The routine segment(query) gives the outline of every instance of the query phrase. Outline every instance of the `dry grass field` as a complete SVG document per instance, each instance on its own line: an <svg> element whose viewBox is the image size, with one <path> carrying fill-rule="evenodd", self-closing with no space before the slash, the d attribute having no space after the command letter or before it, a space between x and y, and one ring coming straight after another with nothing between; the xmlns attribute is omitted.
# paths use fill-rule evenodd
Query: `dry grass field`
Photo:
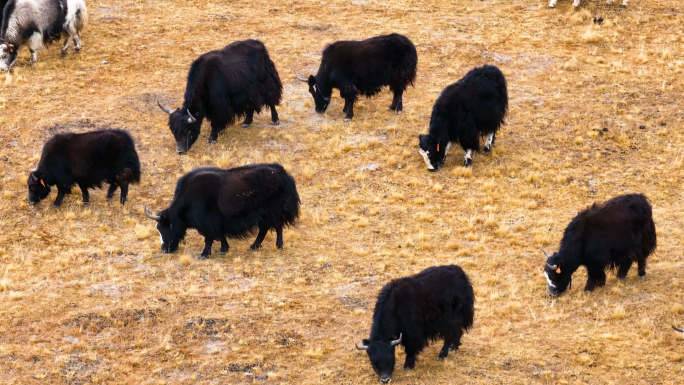
<svg viewBox="0 0 684 385"><path fill-rule="evenodd" d="M404 354L399 350L393 384L681 384L684 377L684 339L669 326L684 325L683 224L684 160L684 17L681 0L633 0L626 9L585 0L577 11L565 0L549 11L546 0L437 0L215 1L89 0L90 23L83 35L83 53L60 58L57 44L38 54L39 63L29 68L27 51L22 50L13 74L0 73L0 384L52 383L183 384L190 383L377 384L366 354L353 346L368 336L376 293L388 281L439 264L460 264L470 276L476 291L476 319L460 350L437 363L438 346L432 345L421 354L414 372L401 371ZM192 229L176 254L162 254L153 222L143 216L143 204L159 211L169 205L177 177L203 164L231 167L257 162L280 162L295 176L302 201L301 223L285 232L285 250L275 250L275 235L269 234L261 251L247 251L252 239L232 241L229 254L219 257L217 242L210 260L198 261L204 240ZM229 127L216 145L207 145L208 123L188 156L177 156L165 114L156 107L157 100L175 109L181 104L188 67L198 55L248 37L264 41L285 85L279 127L271 126L269 114L257 115L251 128ZM610 274L606 287L584 294L585 269L576 272L574 288L557 299L547 295L541 247L555 251L568 221L583 207L628 192L644 192L652 202L658 235L658 251L650 257L645 280L638 279L634 267L623 283ZM126 206L105 199L106 190L92 190L90 204L84 207L77 187L58 209L50 207L56 191L35 207L27 205L26 175L37 165L44 141L57 132L79 132L102 127L129 129L142 161L142 184L132 186ZM324 45L340 39L359 39L390 32L404 33L415 43L420 58L416 85L404 94L404 115L388 113L391 92L358 102L352 122L343 123L343 102L336 92L326 114L316 114L307 87L295 80L293 71L316 72ZM473 169L462 168L462 151L452 151L440 172L428 173L418 150L417 135L427 132L431 107L440 91L473 67L487 63L498 65L507 77L510 101L509 115L490 156L475 153ZM601 26L590 21L594 15L605 18Z"/></svg>

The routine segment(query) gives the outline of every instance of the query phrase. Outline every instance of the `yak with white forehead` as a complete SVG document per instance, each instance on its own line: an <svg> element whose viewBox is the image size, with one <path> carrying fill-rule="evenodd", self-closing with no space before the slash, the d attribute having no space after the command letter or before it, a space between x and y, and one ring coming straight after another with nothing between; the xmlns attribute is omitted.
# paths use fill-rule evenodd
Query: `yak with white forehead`
<svg viewBox="0 0 684 385"><path fill-rule="evenodd" d="M601 204L595 204L577 214L566 228L558 252L551 255L542 250L547 258L544 273L550 295L560 295L571 285L572 275L580 266L585 266L588 274L585 291L590 293L596 287L604 286L606 281L606 267L617 271L617 278L624 279L635 261L637 264L639 277L644 277L646 273L646 259L656 248L656 231L652 216L652 209L646 197L640 194L629 194L613 198Z"/></svg>
<svg viewBox="0 0 684 385"><path fill-rule="evenodd" d="M497 67L489 65L470 70L462 79L443 90L433 107L428 135L419 135L419 152L423 158L429 171L437 171L445 162L447 153L453 143L459 143L465 152L464 166L468 167L472 165L472 152L480 149L480 136L487 136L484 151L485 155L490 152L495 139L495 135L504 121L508 106L508 99L506 81L504 75Z"/></svg>
<svg viewBox="0 0 684 385"><path fill-rule="evenodd" d="M428 268L415 275L394 280L384 286L378 296L373 315L373 321L368 339L363 339L363 345L355 348L366 351L374 370L379 377L379 381L384 384L391 382L395 361L395 347L401 345L405 348L406 355L404 370L414 369L416 357L431 340L443 339L444 343L438 357L438 361L444 360L451 351L458 349L461 344L461 337L474 323L474 294L472 286L465 272L458 265L447 265Z"/></svg>
<svg viewBox="0 0 684 385"><path fill-rule="evenodd" d="M279 249L283 247L283 228L294 224L298 218L300 201L294 180L280 164L256 164L232 169L224 169L213 167L198 168L184 175L178 180L171 205L156 215L152 215L145 209L147 217L156 221L161 238L161 251L167 253L173 253L178 247L180 242L185 236L188 229L194 228L205 237L205 247L199 258L204 259L209 257L214 239L221 242L220 254L225 254L229 248L226 238L244 238L254 230L258 230L258 234L250 249L258 249L269 230L276 229L276 245Z"/></svg>
<svg viewBox="0 0 684 385"><path fill-rule="evenodd" d="M81 50L81 44L80 33L85 26L88 18L86 6L84 0L9 0L4 7L0 32L0 69L9 70L15 64L18 51L23 45L27 45L31 53L30 64L37 62L37 52L47 44L59 40L62 35L66 36L61 49L62 55L66 54L71 42L73 39L76 53Z"/></svg>
<svg viewBox="0 0 684 385"><path fill-rule="evenodd" d="M202 122L205 118L211 122L211 131L207 143L216 143L219 133L223 132L227 125L233 124L238 117L245 117L241 127L247 127L252 124L254 112L260 113L262 108L266 106L270 108L273 126L280 124L275 106L280 104L282 93L282 84L274 63L270 58L267 50L263 43L257 40L236 41L222 49L208 52L202 55L192 63L189 70L183 104L181 108L174 110L158 104L161 109L169 115L169 127L176 141L176 151L180 154L186 154L199 137Z"/></svg>
<svg viewBox="0 0 684 385"><path fill-rule="evenodd" d="M407 37L395 33L375 37L360 41L338 41L327 46L323 51L321 62L317 74L306 77L296 73L297 79L307 83L315 104L316 113L324 113L329 105L333 89L338 89L345 102L342 112L346 114L345 121L349 121L354 117L353 106L359 95L370 97L380 92L383 87L388 86L394 95L389 109L400 115L403 109L403 93L415 80L418 60L415 46Z"/></svg>

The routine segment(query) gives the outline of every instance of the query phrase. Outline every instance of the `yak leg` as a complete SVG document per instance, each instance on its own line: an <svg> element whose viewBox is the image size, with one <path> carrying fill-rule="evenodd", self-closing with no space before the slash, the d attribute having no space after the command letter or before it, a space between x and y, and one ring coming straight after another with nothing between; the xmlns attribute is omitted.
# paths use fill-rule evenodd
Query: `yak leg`
<svg viewBox="0 0 684 385"><path fill-rule="evenodd" d="M403 369L406 370L411 370L415 368L416 353L411 350L410 352L407 348L406 353L406 357Z"/></svg>
<svg viewBox="0 0 684 385"><path fill-rule="evenodd" d="M254 242L250 247L250 249L255 250L261 248L261 244L263 241L269 229L268 227L259 227L259 232Z"/></svg>
<svg viewBox="0 0 684 385"><path fill-rule="evenodd" d="M441 361L445 359L448 355L450 348L452 344L451 340L449 338L445 338L443 346L438 356L438 361Z"/></svg>
<svg viewBox="0 0 684 385"><path fill-rule="evenodd" d="M272 125L278 125L280 124L279 117L274 104L270 104L269 106L270 106L272 121Z"/></svg>
<svg viewBox="0 0 684 385"><path fill-rule="evenodd" d="M120 185L121 191L120 202L122 205L126 203L127 198L129 183L127 182L121 182Z"/></svg>
<svg viewBox="0 0 684 385"><path fill-rule="evenodd" d="M283 229L282 227L278 227L277 229L276 227L276 233L277 237L276 241L276 245L278 249L282 249L283 247Z"/></svg>
<svg viewBox="0 0 684 385"><path fill-rule="evenodd" d="M627 6L628 0L623 0L621 5L620 6L621 8L625 8Z"/></svg>
<svg viewBox="0 0 684 385"><path fill-rule="evenodd" d="M64 198L64 195L68 193L69 189L67 188L62 188L58 186L58 193L56 198L53 204L53 207L59 207L61 204Z"/></svg>
<svg viewBox="0 0 684 385"><path fill-rule="evenodd" d="M106 199L108 200L112 199L118 187L117 183L112 183L108 189Z"/></svg>
<svg viewBox="0 0 684 385"><path fill-rule="evenodd" d="M80 52L82 48L80 36L79 34L76 34L73 36L75 48L74 49L75 52Z"/></svg>
<svg viewBox="0 0 684 385"><path fill-rule="evenodd" d="M217 143L218 135L218 134L221 129L218 125L214 125L212 121L212 126L210 134L208 139L208 143L211 144Z"/></svg>
<svg viewBox="0 0 684 385"><path fill-rule="evenodd" d="M66 56L72 37L71 35L67 35L61 48L61 54L62 56Z"/></svg>
<svg viewBox="0 0 684 385"><path fill-rule="evenodd" d="M79 183L78 182L79 187L81 190L84 204L89 203L89 194L87 189L83 184Z"/></svg>
<svg viewBox="0 0 684 385"><path fill-rule="evenodd" d="M617 278L622 279L626 278L627 275L633 263L631 259L627 261L623 261L618 267Z"/></svg>
<svg viewBox="0 0 684 385"><path fill-rule="evenodd" d="M593 291L595 287L601 287L605 285L606 279L606 275L604 270L597 270L598 271L593 271L588 273L588 277L587 282L585 288L585 292L589 292Z"/></svg>
<svg viewBox="0 0 684 385"><path fill-rule="evenodd" d="M495 133L493 133L489 135L485 143L484 150L483 148L483 152L485 155L490 153L490 152L495 140Z"/></svg>
<svg viewBox="0 0 684 385"><path fill-rule="evenodd" d="M211 249L213 242L213 238L209 237L210 236L205 236L205 247L199 257L201 260L209 258L211 254Z"/></svg>
<svg viewBox="0 0 684 385"><path fill-rule="evenodd" d="M641 257L637 259L638 269L638 275L641 279L642 278L646 275L646 257Z"/></svg>
<svg viewBox="0 0 684 385"><path fill-rule="evenodd" d="M353 117L354 116L353 109L355 100L355 96L354 95L350 96L348 95L345 99L345 105L347 106L346 115L344 121L346 122L350 121Z"/></svg>
<svg viewBox="0 0 684 385"><path fill-rule="evenodd" d="M227 253L229 249L229 246L225 237L225 236L220 238L221 246L219 253L221 255L223 255Z"/></svg>
<svg viewBox="0 0 684 385"><path fill-rule="evenodd" d="M466 151L465 149L464 166L465 167L471 167L473 162L472 154L472 150L471 149L467 149Z"/></svg>
<svg viewBox="0 0 684 385"><path fill-rule="evenodd" d="M395 114L399 115L402 113L403 109L403 90L401 91L395 91L394 94L392 103L389 108L389 110L394 110Z"/></svg>
<svg viewBox="0 0 684 385"><path fill-rule="evenodd" d="M247 110L245 119L242 124L242 127L245 128L249 127L253 121L254 108L248 108Z"/></svg>
<svg viewBox="0 0 684 385"><path fill-rule="evenodd" d="M345 113L346 114L348 110L349 103L347 99L345 99L345 103L343 108L342 113Z"/></svg>

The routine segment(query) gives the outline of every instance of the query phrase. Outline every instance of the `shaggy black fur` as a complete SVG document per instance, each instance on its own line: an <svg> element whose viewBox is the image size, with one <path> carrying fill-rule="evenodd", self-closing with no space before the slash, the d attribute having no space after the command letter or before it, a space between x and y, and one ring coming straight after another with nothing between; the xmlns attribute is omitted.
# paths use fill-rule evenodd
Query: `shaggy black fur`
<svg viewBox="0 0 684 385"><path fill-rule="evenodd" d="M30 173L27 184L29 189L28 202L33 205L48 196L51 185L57 185L58 194L53 206L58 207L61 203L65 194L69 193L72 186L78 185L82 192L84 204L89 201L88 188L100 188L104 182L111 184L107 194L108 199L112 198L117 188L121 187L121 205L126 202L129 183L138 183L140 179L140 163L132 137L124 130L99 130L80 134L76 133L57 134L47 141L43 148L40 162L36 170Z"/></svg>
<svg viewBox="0 0 684 385"><path fill-rule="evenodd" d="M404 346L406 354L405 370L414 369L416 357L431 340L444 339L444 343L437 360L442 360L447 357L450 350L458 349L463 332L468 330L472 326L474 318L474 293L468 277L460 267L455 265L449 265L429 268L415 275L394 280L383 287L378 297L373 316L373 322L370 333L370 338L363 341L372 365L382 382L386 383L390 381L395 362L394 347L390 342L401 337L400 344Z"/></svg>
<svg viewBox="0 0 684 385"><path fill-rule="evenodd" d="M359 94L369 97L379 93L384 86L388 86L394 94L392 103L389 108L399 114L403 109L403 93L409 85L413 85L416 75L418 58L415 46L407 37L395 33L371 38L361 41L339 41L329 45L324 49L320 66L316 76L312 75L308 78L309 90L314 99L317 112L325 112L328 106L333 89L339 89L341 97L345 99L344 111L347 120L353 119L353 106Z"/></svg>
<svg viewBox="0 0 684 385"><path fill-rule="evenodd" d="M275 106L280 104L282 93L282 84L275 66L262 42L255 40L246 40L232 43L220 50L207 52L193 62L189 71L183 105L169 116L169 126L176 140L178 153L187 153L199 136L202 122L205 118L209 120L212 128L208 142L216 142L219 133L224 131L227 125L233 124L237 118L244 117L243 127L249 126L252 122L254 112L259 113L264 106L270 107L273 125L280 124ZM190 115L197 121L189 122Z"/></svg>
<svg viewBox="0 0 684 385"><path fill-rule="evenodd" d="M597 286L605 285L606 277L605 268L617 270L617 278L625 278L632 264L636 262L638 266L638 276L643 277L646 273L646 259L655 249L657 244L655 227L652 217L652 209L646 197L640 194L629 194L616 197L601 204L595 204L579 213L570 223L565 230L559 251L548 258L546 263L545 274L550 282L548 289L551 295L561 295L568 287L571 282L573 273L581 266L586 266L588 273L588 279L584 290L590 292Z"/></svg>
<svg viewBox="0 0 684 385"><path fill-rule="evenodd" d="M205 247L201 254L200 259L208 258L214 239L221 242L220 254L225 254L229 247L226 238L244 238L250 233L258 229L258 236L250 248L258 250L269 229L275 229L277 235L276 246L281 249L283 245L282 233L283 227L294 225L298 218L300 201L294 179L279 164L257 164L231 169L225 169L210 167L196 169L186 174L178 180L173 200L170 207L160 212L157 227L162 237L162 251L169 253L175 251L189 228L194 228L205 237Z"/></svg>
<svg viewBox="0 0 684 385"><path fill-rule="evenodd" d="M506 80L503 74L497 67L490 65L485 66L473 69L457 82L444 89L433 107L430 123L429 135L419 135L421 150L426 152L432 167L431 171L435 171L445 162L447 149L452 142L460 144L463 150L480 151L480 136L495 134L503 123L508 107L508 100ZM485 154L491 150L491 145L485 146ZM473 163L470 157L470 161L466 160L465 165L469 166Z"/></svg>

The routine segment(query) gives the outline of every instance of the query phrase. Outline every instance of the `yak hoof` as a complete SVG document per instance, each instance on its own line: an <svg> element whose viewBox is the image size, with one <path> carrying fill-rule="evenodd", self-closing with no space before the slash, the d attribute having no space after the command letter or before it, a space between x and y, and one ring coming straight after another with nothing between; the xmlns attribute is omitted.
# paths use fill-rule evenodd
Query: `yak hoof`
<svg viewBox="0 0 684 385"><path fill-rule="evenodd" d="M348 122L351 121L352 118L346 117L344 120L344 122Z"/></svg>
<svg viewBox="0 0 684 385"><path fill-rule="evenodd" d="M226 251L220 250L219 253L219 255L224 255L228 252Z"/></svg>
<svg viewBox="0 0 684 385"><path fill-rule="evenodd" d="M121 205L124 205L127 200L126 198L121 198L120 201Z"/></svg>
<svg viewBox="0 0 684 385"><path fill-rule="evenodd" d="M278 120L275 121L274 122L273 120L272 125L276 126L280 125L280 121Z"/></svg>
<svg viewBox="0 0 684 385"><path fill-rule="evenodd" d="M414 368L414 366L410 366L406 365L403 368L404 372L405 371L413 370Z"/></svg>
<svg viewBox="0 0 684 385"><path fill-rule="evenodd" d="M626 8L626 5L622 4L620 4L619 7L622 8Z"/></svg>
<svg viewBox="0 0 684 385"><path fill-rule="evenodd" d="M246 123L242 123L242 128L246 128L250 127L251 124Z"/></svg>
<svg viewBox="0 0 684 385"><path fill-rule="evenodd" d="M395 115L400 115L402 114L402 110L396 110L395 113Z"/></svg>
<svg viewBox="0 0 684 385"><path fill-rule="evenodd" d="M473 160L469 158L470 159L466 159L464 163L464 167L472 167Z"/></svg>
<svg viewBox="0 0 684 385"><path fill-rule="evenodd" d="M215 139L209 138L207 142L209 144L215 144L217 143L217 139Z"/></svg>
<svg viewBox="0 0 684 385"><path fill-rule="evenodd" d="M256 250L261 248L261 245L257 245L253 244L250 246L250 250Z"/></svg>
<svg viewBox="0 0 684 385"><path fill-rule="evenodd" d="M487 155L491 152L491 148L489 147L485 147L483 151L484 156L485 155Z"/></svg>
<svg viewBox="0 0 684 385"><path fill-rule="evenodd" d="M55 208L59 208L60 205L58 204L53 204L52 207Z"/></svg>
<svg viewBox="0 0 684 385"><path fill-rule="evenodd" d="M555 8L555 6L549 5L548 8L551 9Z"/></svg>
<svg viewBox="0 0 684 385"><path fill-rule="evenodd" d="M200 260L204 260L209 258L209 255L207 255L201 254L198 259Z"/></svg>
<svg viewBox="0 0 684 385"><path fill-rule="evenodd" d="M68 50L66 49L62 49L61 51L61 55L59 55L63 58L67 56L68 52Z"/></svg>

